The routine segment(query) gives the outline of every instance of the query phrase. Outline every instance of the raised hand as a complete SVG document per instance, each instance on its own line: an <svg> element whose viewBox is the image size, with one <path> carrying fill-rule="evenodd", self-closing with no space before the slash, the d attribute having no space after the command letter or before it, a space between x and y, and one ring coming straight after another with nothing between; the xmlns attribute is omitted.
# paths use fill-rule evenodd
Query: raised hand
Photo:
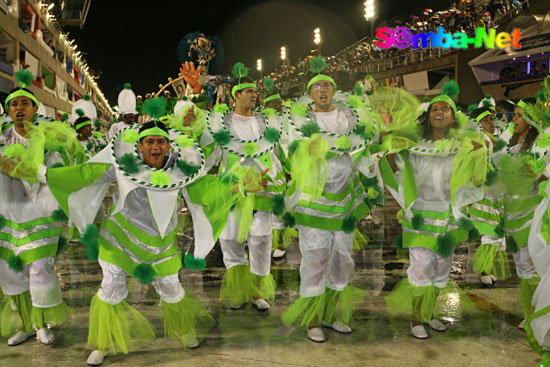
<svg viewBox="0 0 550 367"><path fill-rule="evenodd" d="M198 94L202 91L202 86L199 81L199 78L203 69L202 65L195 69L193 62L188 61L183 63L181 69L180 67L180 72L187 84L189 84L193 90L193 93Z"/></svg>

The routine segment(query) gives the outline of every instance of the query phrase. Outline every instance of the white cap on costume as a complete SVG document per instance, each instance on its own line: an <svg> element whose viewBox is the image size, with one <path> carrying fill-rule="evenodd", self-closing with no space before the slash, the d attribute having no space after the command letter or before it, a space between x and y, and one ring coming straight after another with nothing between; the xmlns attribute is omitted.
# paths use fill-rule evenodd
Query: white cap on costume
<svg viewBox="0 0 550 367"><path fill-rule="evenodd" d="M76 112L77 109L81 109L86 117L93 121L97 118L97 111L94 104L89 100L89 96L85 95L85 96L77 101L73 106L71 115L69 119L70 122L75 122L80 116Z"/></svg>
<svg viewBox="0 0 550 367"><path fill-rule="evenodd" d="M173 113L176 113L178 110L187 105L191 105L195 104L187 100L180 100L175 104Z"/></svg>
<svg viewBox="0 0 550 367"><path fill-rule="evenodd" d="M137 114L136 105L136 96L132 90L130 84L126 83L123 90L119 93L118 98L118 105L120 115L131 114Z"/></svg>
<svg viewBox="0 0 550 367"><path fill-rule="evenodd" d="M492 96L490 95L486 95L486 97L479 102L478 107L479 108L487 106L489 106L484 103L486 101L489 101L491 106L494 107L496 106L496 102Z"/></svg>
<svg viewBox="0 0 550 367"><path fill-rule="evenodd" d="M425 98L423 102L419 105L419 109L424 112L427 112L428 108L430 104L430 102L428 98Z"/></svg>

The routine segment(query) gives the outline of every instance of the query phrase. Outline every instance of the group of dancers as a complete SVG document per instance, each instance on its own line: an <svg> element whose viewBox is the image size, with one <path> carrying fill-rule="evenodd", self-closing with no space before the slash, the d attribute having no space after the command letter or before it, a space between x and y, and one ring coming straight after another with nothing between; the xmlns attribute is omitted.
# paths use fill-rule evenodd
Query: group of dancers
<svg viewBox="0 0 550 367"><path fill-rule="evenodd" d="M107 354L128 353L137 340L147 340L156 336L150 322L127 302L127 275L154 287L162 304L165 335L195 349L216 322L194 295L182 286L178 274L182 267L200 270L206 266L206 257L219 240L225 268L219 301L233 310L250 303L260 310L270 309L277 287L270 270L272 249L281 252L291 242L290 235L297 235L300 252L300 297L281 315L284 324L304 326L311 341L325 342L324 326L345 334L353 332L350 325L353 308L364 299L364 291L349 285L354 266L352 255L358 222L384 201L384 184L401 207L399 215L403 230L396 240L398 248L407 248L410 261L406 276L385 299L392 312L406 312L413 337L428 339L427 327L444 332L447 326L433 315L437 297L448 284L456 244L481 240L473 260L474 270L491 281L511 275L505 249L512 251L521 291L525 319L519 326L526 329L530 342L548 364L550 360L550 302L548 260L550 189L547 185L550 139L550 79L536 98L526 98L515 104L513 122L497 119L494 101L488 97L465 114L454 101L460 90L454 81L446 83L439 96L423 103L401 88L380 88L367 94L358 83L351 94L339 91L333 78L322 72L328 66L321 56L310 59L312 76L302 97L285 102L269 78L262 106L258 107L258 88L241 62L233 67L235 81L231 91L234 107L219 103L208 112L183 99L168 113L164 97L145 101L142 112L150 118L142 125L135 124L136 99L129 85L119 95L118 106L123 121L113 125L107 137L91 133L97 114L89 97L76 102L68 121L54 121L37 114L40 103L28 88L33 78L26 70L16 73L21 85L6 97L0 145L0 280L2 292L0 331L12 347L34 336L46 346L56 340L50 326L62 323L71 313L63 299L58 276L51 266L67 244L62 235L66 220L79 234L89 259L98 261L104 277L90 304L88 341L90 365L100 365ZM178 247L176 230L182 201L191 214L194 233L194 250L186 253ZM187 65L182 69L187 84L200 93L199 71ZM102 216L104 198L113 184L116 188L107 217Z"/></svg>

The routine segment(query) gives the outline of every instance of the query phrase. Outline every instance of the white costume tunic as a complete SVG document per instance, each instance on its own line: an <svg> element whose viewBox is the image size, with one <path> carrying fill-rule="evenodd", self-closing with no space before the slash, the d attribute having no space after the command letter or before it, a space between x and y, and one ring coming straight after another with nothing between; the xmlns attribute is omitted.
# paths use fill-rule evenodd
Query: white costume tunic
<svg viewBox="0 0 550 367"><path fill-rule="evenodd" d="M118 122L112 125L110 129L108 135L110 141L119 131L126 129L125 128L133 126L135 124L126 124L123 120L122 122Z"/></svg>

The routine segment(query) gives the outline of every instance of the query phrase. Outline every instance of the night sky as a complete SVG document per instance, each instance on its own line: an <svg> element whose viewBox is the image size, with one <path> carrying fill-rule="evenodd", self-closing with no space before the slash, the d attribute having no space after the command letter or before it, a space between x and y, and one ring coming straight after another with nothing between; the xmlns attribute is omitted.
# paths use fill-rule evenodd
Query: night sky
<svg viewBox="0 0 550 367"><path fill-rule="evenodd" d="M250 68L252 77L257 78L256 59L262 58L264 66L264 73L272 71L280 61L280 47L285 45L292 64L308 55L313 47L313 29L320 26L323 40L322 55L330 56L369 34L371 25L365 21L363 0L319 0L315 1L283 0L257 1L244 0L219 2L197 1L168 1L164 0L148 1L96 1L92 2L84 28L66 28L70 38L74 38L90 68L100 75L98 83L111 105L116 105L117 95L125 82L130 82L136 94L156 92L159 84L167 82L167 77L177 77L180 65L176 53L179 40L187 33L202 31L208 36L216 36L222 39L225 49L224 64L216 68L215 73L229 73L233 64L239 60ZM423 1L399 0L377 0L378 19L376 25L393 16L415 14L428 7L438 10L448 7L451 2L443 0Z"/></svg>

